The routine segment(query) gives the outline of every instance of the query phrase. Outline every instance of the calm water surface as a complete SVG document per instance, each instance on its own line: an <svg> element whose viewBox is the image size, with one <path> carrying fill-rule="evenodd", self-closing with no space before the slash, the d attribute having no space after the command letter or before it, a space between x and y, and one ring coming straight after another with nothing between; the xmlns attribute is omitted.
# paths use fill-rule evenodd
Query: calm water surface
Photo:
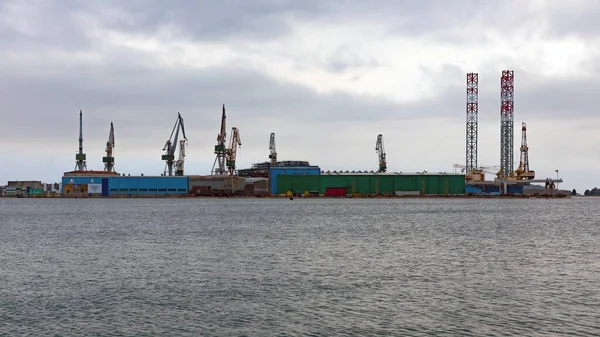
<svg viewBox="0 0 600 337"><path fill-rule="evenodd" d="M600 336L600 198L577 198L566 200L266 200L254 199L116 200L4 199L0 199L0 336L75 336L79 335L128 336L385 336Z"/></svg>

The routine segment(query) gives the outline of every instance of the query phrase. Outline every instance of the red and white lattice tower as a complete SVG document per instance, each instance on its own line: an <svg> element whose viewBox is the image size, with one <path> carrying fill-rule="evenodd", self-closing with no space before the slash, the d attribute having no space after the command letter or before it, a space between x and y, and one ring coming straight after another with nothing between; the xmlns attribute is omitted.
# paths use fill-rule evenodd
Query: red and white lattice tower
<svg viewBox="0 0 600 337"><path fill-rule="evenodd" d="M510 70L503 70L501 78L501 145L500 164L502 177L506 178L514 176L514 104L514 71Z"/></svg>
<svg viewBox="0 0 600 337"><path fill-rule="evenodd" d="M466 164L465 169L467 174L471 171L477 169L478 137L478 73L468 73L467 76L466 105Z"/></svg>

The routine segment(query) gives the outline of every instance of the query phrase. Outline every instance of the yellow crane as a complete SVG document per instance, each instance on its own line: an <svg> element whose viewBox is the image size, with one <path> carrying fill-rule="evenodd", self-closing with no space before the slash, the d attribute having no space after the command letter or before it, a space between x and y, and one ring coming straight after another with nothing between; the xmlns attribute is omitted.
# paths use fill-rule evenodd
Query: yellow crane
<svg viewBox="0 0 600 337"><path fill-rule="evenodd" d="M526 132L527 130L526 123L522 121L522 140L520 150L520 162L519 167L515 170L514 174L515 174L517 180L533 180L535 177L535 171L529 169L528 149Z"/></svg>

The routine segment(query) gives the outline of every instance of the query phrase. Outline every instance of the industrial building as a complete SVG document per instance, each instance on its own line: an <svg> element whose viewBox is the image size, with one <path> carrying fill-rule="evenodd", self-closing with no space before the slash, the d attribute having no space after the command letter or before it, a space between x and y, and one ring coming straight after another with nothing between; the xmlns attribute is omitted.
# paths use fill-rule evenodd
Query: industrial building
<svg viewBox="0 0 600 337"><path fill-rule="evenodd" d="M117 174L112 174L105 171L89 171L85 172L77 171L67 172L62 178L62 196L67 197L92 197L96 196L111 197L158 197L181 196L188 195L189 187L189 181L188 177L173 176L172 177L158 176L121 176Z"/></svg>
<svg viewBox="0 0 600 337"><path fill-rule="evenodd" d="M279 182L280 178L292 176L319 176L321 173L321 169L317 166L295 167L272 166L269 170L269 190L272 195L282 194L278 192L282 189L281 188L285 189L284 184Z"/></svg>
<svg viewBox="0 0 600 337"><path fill-rule="evenodd" d="M353 195L375 196L380 195L398 196L407 195L465 195L465 176L461 174L446 173L323 173L316 175L299 175L295 174L279 175L273 187L276 195L288 195L288 190L294 195L346 196Z"/></svg>

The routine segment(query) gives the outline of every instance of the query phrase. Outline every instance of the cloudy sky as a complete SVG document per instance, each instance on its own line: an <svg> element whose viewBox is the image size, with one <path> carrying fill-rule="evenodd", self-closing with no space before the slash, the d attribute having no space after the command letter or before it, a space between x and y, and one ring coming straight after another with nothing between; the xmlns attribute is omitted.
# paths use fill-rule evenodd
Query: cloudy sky
<svg viewBox="0 0 600 337"><path fill-rule="evenodd" d="M566 181L561 187L583 189L600 185L600 94L600 2L594 0L546 1L437 0L347 0L224 0L220 1L142 0L5 0L0 3L0 89L1 101L0 128L0 181L33 179L48 182L59 181L62 172L74 169L78 142L78 111L84 110L84 144L89 169L103 169L102 159L111 121L116 125L116 168L121 173L155 175L163 172L162 148L180 111L184 119L189 142L186 169L189 174L209 174L214 160L213 150L220 123L221 104L226 104L228 128L239 127L242 143L238 158L238 169L268 159L269 134L275 131L279 160L307 160L326 170L377 170L375 143L377 134L383 133L390 171L453 171L453 163L465 163L465 73L479 72L479 165L500 165L500 76L503 68L515 71L515 167L519 164L520 122L527 121L531 168L541 177L556 176L555 168Z"/></svg>

